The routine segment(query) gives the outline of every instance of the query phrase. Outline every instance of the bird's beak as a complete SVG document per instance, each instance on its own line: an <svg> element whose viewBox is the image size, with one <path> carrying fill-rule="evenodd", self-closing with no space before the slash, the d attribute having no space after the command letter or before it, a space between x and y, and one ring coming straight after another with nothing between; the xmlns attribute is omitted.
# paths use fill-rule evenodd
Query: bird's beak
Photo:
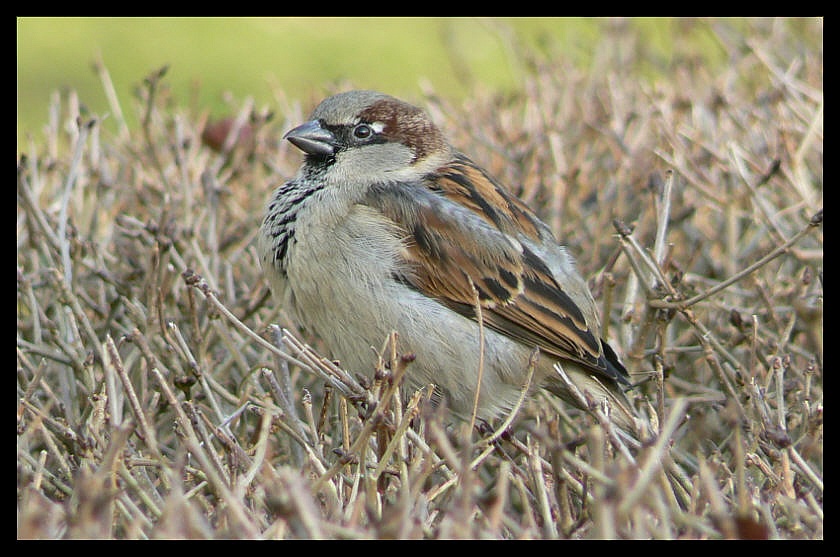
<svg viewBox="0 0 840 557"><path fill-rule="evenodd" d="M336 139L334 135L328 130L322 127L318 120L312 120L301 125L291 130L285 134L284 138L290 141L291 143L304 152L311 155L326 156L333 155L335 151Z"/></svg>

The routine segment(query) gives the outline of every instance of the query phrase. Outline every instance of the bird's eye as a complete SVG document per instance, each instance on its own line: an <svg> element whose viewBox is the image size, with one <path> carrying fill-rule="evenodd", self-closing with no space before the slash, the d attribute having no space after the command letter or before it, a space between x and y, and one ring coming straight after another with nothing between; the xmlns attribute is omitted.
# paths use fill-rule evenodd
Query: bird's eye
<svg viewBox="0 0 840 557"><path fill-rule="evenodd" d="M354 128L353 133L356 138L361 139L365 139L369 137L373 134L373 130L369 125L365 124L359 124Z"/></svg>

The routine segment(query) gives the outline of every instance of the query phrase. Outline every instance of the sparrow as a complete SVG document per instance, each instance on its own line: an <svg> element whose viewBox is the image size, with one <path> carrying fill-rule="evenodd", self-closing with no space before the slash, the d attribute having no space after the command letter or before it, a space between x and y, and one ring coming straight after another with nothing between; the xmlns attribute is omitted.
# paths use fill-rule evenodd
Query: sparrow
<svg viewBox="0 0 840 557"><path fill-rule="evenodd" d="M298 173L271 195L257 241L261 264L274 297L301 324L318 334L341 366L354 372L374 368L377 347L395 330L401 351L415 354L406 374L406 386L417 389L434 384L434 397L462 417L476 415L487 422L506 415L515 405L529 376L532 354L538 350L531 389L544 388L572 405L588 408L561 377L561 372L596 405L608 400L612 422L632 432L638 421L624 393L630 376L610 346L600 338L601 327L593 298L572 257L531 209L489 173L452 146L424 110L391 96L373 91L358 90L337 94L320 102L309 120L283 136L306 155Z"/></svg>

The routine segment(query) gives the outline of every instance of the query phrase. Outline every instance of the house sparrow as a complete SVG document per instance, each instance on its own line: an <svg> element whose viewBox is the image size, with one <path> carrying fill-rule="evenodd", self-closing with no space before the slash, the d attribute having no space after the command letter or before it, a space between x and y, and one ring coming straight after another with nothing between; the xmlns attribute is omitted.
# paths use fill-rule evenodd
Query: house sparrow
<svg viewBox="0 0 840 557"><path fill-rule="evenodd" d="M601 338L595 303L571 256L534 212L479 166L452 147L423 110L392 97L374 91L351 91L326 98L314 111L309 121L289 131L284 137L306 154L298 174L273 193L259 234L259 252L274 296L303 324L318 334L345 368L356 371L373 367L374 351L393 330L397 331L401 349L417 356L406 372L407 385L416 389L432 383L451 409L465 418L472 415L477 387L479 391L477 415L487 421L504 415L516 403L529 372L529 360L536 347L540 350L532 385L543 387L579 407L581 398L572 395L555 367L560 366L580 391L588 391L594 401L609 400L613 422L634 432L636 418L621 388L629 376L611 348ZM477 302L481 309L484 346L481 352Z"/></svg>

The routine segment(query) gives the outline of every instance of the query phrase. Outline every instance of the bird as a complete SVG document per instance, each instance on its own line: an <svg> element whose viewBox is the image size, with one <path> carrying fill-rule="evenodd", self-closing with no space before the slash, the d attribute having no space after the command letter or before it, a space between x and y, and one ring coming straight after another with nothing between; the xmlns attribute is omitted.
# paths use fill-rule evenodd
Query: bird
<svg viewBox="0 0 840 557"><path fill-rule="evenodd" d="M509 415L531 376L530 395L542 388L577 407L592 411L593 404L608 409L611 422L632 433L640 422L625 393L631 376L608 343L601 338L601 327L594 299L572 256L538 215L498 180L453 145L424 109L378 91L353 90L326 97L314 110L309 119L283 136L305 155L297 174L271 193L258 237L258 251L264 274L275 299L301 325L318 335L343 368L356 371L374 368L376 348L395 330L401 350L414 355L404 381L408 389L434 385L434 401L445 404L457 417L477 416L486 422Z"/></svg>

